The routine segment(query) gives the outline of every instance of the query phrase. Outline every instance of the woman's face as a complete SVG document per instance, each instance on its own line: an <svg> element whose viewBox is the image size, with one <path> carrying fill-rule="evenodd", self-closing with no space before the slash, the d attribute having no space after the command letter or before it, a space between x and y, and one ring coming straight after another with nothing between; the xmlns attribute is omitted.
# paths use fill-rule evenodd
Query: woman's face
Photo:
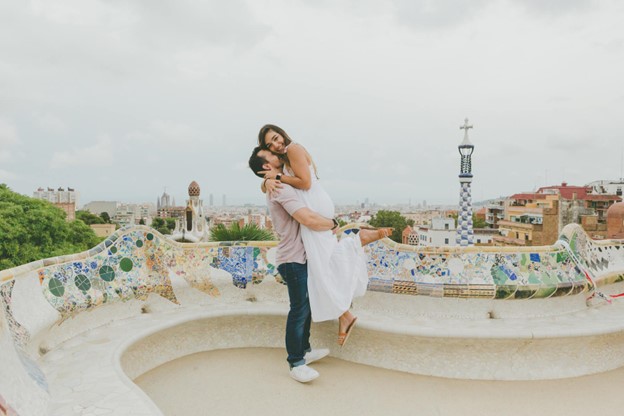
<svg viewBox="0 0 624 416"><path fill-rule="evenodd" d="M276 154L281 154L285 153L285 145L283 136L273 130L269 130L266 134L264 138L264 142L267 149Z"/></svg>

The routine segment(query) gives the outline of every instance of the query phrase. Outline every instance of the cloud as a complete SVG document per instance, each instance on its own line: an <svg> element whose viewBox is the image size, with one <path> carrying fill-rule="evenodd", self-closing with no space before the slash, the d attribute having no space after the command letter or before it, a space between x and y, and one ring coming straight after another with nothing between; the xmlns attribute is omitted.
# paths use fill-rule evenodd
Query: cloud
<svg viewBox="0 0 624 416"><path fill-rule="evenodd" d="M42 128L45 131L51 133L64 133L66 130L66 125L61 119L54 115L50 114L35 114L35 120L38 126Z"/></svg>
<svg viewBox="0 0 624 416"><path fill-rule="evenodd" d="M441 0L393 0L397 19L401 23L406 26L416 29L431 29L451 27L459 25L472 19L479 11L492 2L492 0L475 0L471 1Z"/></svg>
<svg viewBox="0 0 624 416"><path fill-rule="evenodd" d="M539 15L554 16L563 15L575 12L586 11L597 3L593 0L550 0L546 1L540 0L516 0L516 3L523 5L528 12Z"/></svg>
<svg viewBox="0 0 624 416"><path fill-rule="evenodd" d="M160 45L178 45L182 44L192 47L210 44L234 46L251 46L262 40L270 31L270 27L257 22L245 0L234 0L223 2L214 0L210 1L200 2L189 0L180 0L175 3L163 2L154 2L150 0L136 0L131 3L134 12L138 19L134 28L136 36L149 44Z"/></svg>
<svg viewBox="0 0 624 416"><path fill-rule="evenodd" d="M160 145L169 146L172 144L187 144L195 142L198 138L196 130L192 127L186 124L165 120L154 120L145 129L132 132L127 135L127 139L141 144L152 145Z"/></svg>
<svg viewBox="0 0 624 416"><path fill-rule="evenodd" d="M234 164L234 170L237 171L247 171L248 168L249 170L249 165L247 161L239 161Z"/></svg>
<svg viewBox="0 0 624 416"><path fill-rule="evenodd" d="M19 143L19 139L16 127L10 122L4 119L0 118L0 161L6 161L10 159L11 155L11 148Z"/></svg>
<svg viewBox="0 0 624 416"><path fill-rule="evenodd" d="M82 166L97 167L108 166L112 165L114 160L113 153L112 143L109 137L103 136L99 138L97 143L92 146L80 149L65 151L55 152L50 163L50 167L55 169L62 168Z"/></svg>
<svg viewBox="0 0 624 416"><path fill-rule="evenodd" d="M16 179L16 175L14 173L4 170L0 169L0 182L8 181L11 180Z"/></svg>
<svg viewBox="0 0 624 416"><path fill-rule="evenodd" d="M8 121L4 119L0 118L0 146L5 147L11 146L18 143L19 140L16 127Z"/></svg>

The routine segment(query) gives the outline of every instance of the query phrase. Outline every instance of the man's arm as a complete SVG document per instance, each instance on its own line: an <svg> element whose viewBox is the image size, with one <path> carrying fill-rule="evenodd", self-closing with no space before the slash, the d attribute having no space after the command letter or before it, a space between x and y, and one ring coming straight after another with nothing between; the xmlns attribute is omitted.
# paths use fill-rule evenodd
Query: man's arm
<svg viewBox="0 0 624 416"><path fill-rule="evenodd" d="M292 216L296 221L305 226L315 231L325 231L333 229L335 225L334 220L326 218L313 211L308 208L301 208L292 214Z"/></svg>

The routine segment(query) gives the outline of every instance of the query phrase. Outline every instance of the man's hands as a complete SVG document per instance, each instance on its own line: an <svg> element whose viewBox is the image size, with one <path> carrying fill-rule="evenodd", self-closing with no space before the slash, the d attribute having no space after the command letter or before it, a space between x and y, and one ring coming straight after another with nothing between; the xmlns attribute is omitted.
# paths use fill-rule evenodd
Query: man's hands
<svg viewBox="0 0 624 416"><path fill-rule="evenodd" d="M262 185L262 191L267 193L271 196L275 195L279 193L279 189L283 187L281 181L276 179L277 175L281 175L282 171L271 166L269 170L258 171L263 174L265 179Z"/></svg>
<svg viewBox="0 0 624 416"><path fill-rule="evenodd" d="M271 196L275 195L279 193L279 189L282 188L282 182L274 179L266 179L264 182L264 187L266 192Z"/></svg>

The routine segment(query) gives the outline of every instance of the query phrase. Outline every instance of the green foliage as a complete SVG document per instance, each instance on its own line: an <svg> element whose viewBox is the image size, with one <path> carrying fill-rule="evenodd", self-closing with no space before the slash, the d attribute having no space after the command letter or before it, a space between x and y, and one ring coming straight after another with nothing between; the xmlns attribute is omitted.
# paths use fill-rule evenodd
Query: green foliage
<svg viewBox="0 0 624 416"><path fill-rule="evenodd" d="M152 221L151 227L158 231L162 234L171 234L175 227L175 218L160 218L156 217Z"/></svg>
<svg viewBox="0 0 624 416"><path fill-rule="evenodd" d="M481 219L476 217L476 214L473 213L472 216L473 225L473 229L480 228L488 228L488 224L485 221L485 219ZM451 214L451 216L455 221L455 227L457 227L458 219L459 214L455 213L457 214Z"/></svg>
<svg viewBox="0 0 624 416"><path fill-rule="evenodd" d="M393 233L390 238L395 241L401 243L402 241L402 231L409 225L414 225L414 220L409 220L404 217L397 211L380 210L373 216L369 222L369 224L375 227L390 227L394 228Z"/></svg>
<svg viewBox="0 0 624 416"><path fill-rule="evenodd" d="M111 219L109 214L107 213L109 212L102 212L101 214L100 212L100 217L104 222L105 223L109 224L111 223Z"/></svg>
<svg viewBox="0 0 624 416"><path fill-rule="evenodd" d="M0 270L11 268L23 264L42 259L85 251L95 246L101 241L89 226L79 220L67 222L65 212L46 201L35 199L13 192L4 184L0 184Z"/></svg>
<svg viewBox="0 0 624 416"><path fill-rule="evenodd" d="M271 241L276 239L274 235L268 230L259 228L258 226L252 223L240 227L238 223L233 223L229 228L222 224L219 224L211 229L211 241Z"/></svg>
<svg viewBox="0 0 624 416"><path fill-rule="evenodd" d="M488 226L484 218L477 218L475 214L474 213L472 217L473 223L473 227L474 229L481 228L488 228Z"/></svg>
<svg viewBox="0 0 624 416"><path fill-rule="evenodd" d="M80 210L76 211L76 219L81 221L85 223L86 225L97 224L104 224L105 220L101 218L101 217L91 213L91 212L83 210Z"/></svg>

